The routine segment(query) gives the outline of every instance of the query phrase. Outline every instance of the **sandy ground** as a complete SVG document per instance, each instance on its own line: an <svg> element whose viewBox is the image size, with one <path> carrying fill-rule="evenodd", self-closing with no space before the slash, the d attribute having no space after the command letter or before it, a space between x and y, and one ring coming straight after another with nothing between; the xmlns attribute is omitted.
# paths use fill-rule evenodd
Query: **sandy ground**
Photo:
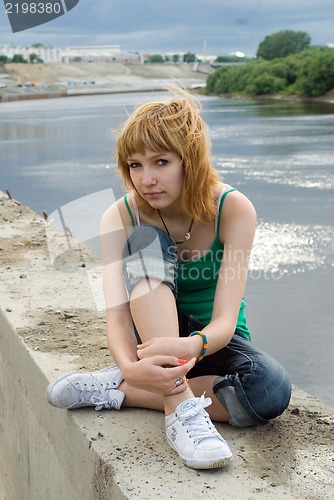
<svg viewBox="0 0 334 500"><path fill-rule="evenodd" d="M32 349L44 352L51 352L55 353L60 352L68 354L79 355L82 361L78 367L89 371L101 369L112 363L106 343L105 324L104 313L96 314L92 315L92 311L83 309L67 311L65 310L41 309L35 325L19 329L18 333L23 336L24 340Z"/></svg>
<svg viewBox="0 0 334 500"><path fill-rule="evenodd" d="M81 361L80 368L91 370L98 369L112 362L106 344L104 312L82 308L75 308L65 309L57 306L57 295L50 297L51 306L34 308L34 315L26 311L25 326L17 330L30 348L43 352L59 352L69 354L80 354ZM26 206L6 197L0 197L0 222L6 226L9 233L8 239L3 230L0 242L0 267L6 269L7 273L12 272L15 276L9 285L13 298L19 290L23 291L28 275L21 271L25 266L29 269L32 265L27 258L28 254L48 254L47 240L43 221ZM74 251L60 262L56 261L55 268L60 267L66 272L70 266L73 271L85 269L86 264L82 262L82 251L77 246ZM88 248L84 252L85 260L89 262L99 260ZM33 235L28 231L25 223L28 219ZM15 221L18 221L18 231L15 230ZM11 312L12 306L7 306L7 312ZM14 286L18 278L20 285ZM25 233L21 232L24 225Z"/></svg>
<svg viewBox="0 0 334 500"><path fill-rule="evenodd" d="M33 82L37 84L54 85L63 85L71 81L82 83L94 81L97 84L102 84L122 82L150 79L168 79L172 78L179 79L206 79L207 75L213 71L212 67L205 65L199 65L199 71L193 72L193 64L130 64L108 63L83 63L61 64L56 63L54 64L7 64L0 68L0 77L7 74L12 81Z"/></svg>

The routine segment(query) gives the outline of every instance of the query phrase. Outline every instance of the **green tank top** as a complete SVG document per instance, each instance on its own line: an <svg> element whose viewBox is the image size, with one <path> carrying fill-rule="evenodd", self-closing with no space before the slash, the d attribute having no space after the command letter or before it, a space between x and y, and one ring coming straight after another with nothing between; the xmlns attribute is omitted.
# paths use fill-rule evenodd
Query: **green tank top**
<svg viewBox="0 0 334 500"><path fill-rule="evenodd" d="M178 301L181 312L192 315L205 324L209 323L211 319L216 287L220 269L224 248L219 238L219 232L221 212L224 201L227 194L235 190L235 188L231 188L223 193L220 203L219 210L216 237L210 249L202 257L195 260L180 264L178 276ZM242 298L236 328L245 338L250 339L250 332L246 323L245 311L246 303Z"/></svg>
<svg viewBox="0 0 334 500"><path fill-rule="evenodd" d="M216 286L221 264L224 248L219 238L219 232L221 213L222 208L226 195L236 189L231 187L225 191L220 199L216 236L211 248L202 257L192 261L180 264L178 276L178 302L181 312L192 315L205 324L209 323L211 319ZM236 328L246 339L250 339L250 332L246 323L245 311L246 303L242 298ZM131 218L132 226L136 225L126 196L125 194L124 201L127 209ZM140 226L139 213L135 204L136 220Z"/></svg>

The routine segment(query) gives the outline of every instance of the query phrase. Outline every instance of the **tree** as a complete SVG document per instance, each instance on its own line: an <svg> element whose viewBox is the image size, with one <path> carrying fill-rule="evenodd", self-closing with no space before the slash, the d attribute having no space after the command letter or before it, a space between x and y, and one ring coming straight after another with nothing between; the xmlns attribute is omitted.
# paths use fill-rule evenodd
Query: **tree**
<svg viewBox="0 0 334 500"><path fill-rule="evenodd" d="M187 63L191 63L196 61L196 55L194 53L188 52L183 55L183 61Z"/></svg>
<svg viewBox="0 0 334 500"><path fill-rule="evenodd" d="M320 96L334 89L334 51L332 48L322 47L318 49L314 49L303 61L299 73L296 85L296 89L303 95L315 97Z"/></svg>
<svg viewBox="0 0 334 500"><path fill-rule="evenodd" d="M14 54L13 59L12 57L12 62L15 63L27 63L27 62L26 58L25 60L22 54Z"/></svg>
<svg viewBox="0 0 334 500"><path fill-rule="evenodd" d="M214 62L219 63L230 62L228 63L235 62L240 62L241 58L237 56L233 55L230 56L228 55L224 56L217 56Z"/></svg>
<svg viewBox="0 0 334 500"><path fill-rule="evenodd" d="M248 93L255 95L274 94L279 92L285 89L286 84L283 78L276 77L271 74L265 72L254 79L250 85L246 89Z"/></svg>
<svg viewBox="0 0 334 500"><path fill-rule="evenodd" d="M158 54L153 54L152 56L151 54L147 60L148 63L164 63L165 61L165 60L162 55Z"/></svg>
<svg viewBox="0 0 334 500"><path fill-rule="evenodd" d="M29 59L30 63L35 63L33 62L38 61L39 57L36 53L32 53L30 54L29 55Z"/></svg>
<svg viewBox="0 0 334 500"><path fill-rule="evenodd" d="M180 58L179 54L174 54L173 57L173 61L174 63L178 63L180 59Z"/></svg>
<svg viewBox="0 0 334 500"><path fill-rule="evenodd" d="M6 55L2 54L0 54L0 63L6 64L6 63L10 62L10 60Z"/></svg>
<svg viewBox="0 0 334 500"><path fill-rule="evenodd" d="M311 40L310 36L305 32L300 31L284 30L286 31L281 31L269 36L266 36L264 40L260 43L256 54L257 58L262 58L268 60L285 57L291 54L299 52L309 47Z"/></svg>
<svg viewBox="0 0 334 500"><path fill-rule="evenodd" d="M317 97L334 90L334 49L326 47L310 47L301 52L292 54L284 58L268 61L261 59L254 60L240 66L234 66L224 65L209 75L206 84L206 92L210 94L247 95L275 94L309 96Z"/></svg>

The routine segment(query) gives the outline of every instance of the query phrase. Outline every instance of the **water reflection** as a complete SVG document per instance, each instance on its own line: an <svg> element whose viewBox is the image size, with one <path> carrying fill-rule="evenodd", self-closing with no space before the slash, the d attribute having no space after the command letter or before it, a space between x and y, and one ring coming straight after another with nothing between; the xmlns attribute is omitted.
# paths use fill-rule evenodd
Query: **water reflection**
<svg viewBox="0 0 334 500"><path fill-rule="evenodd" d="M316 269L320 267L334 266L333 240L334 234L334 228L330 226L310 226L295 224L282 224L276 223L260 222L257 227L251 259L250 266L250 272L255 270L266 271L270 271L274 279L278 279L282 274L294 274L298 272L303 272Z"/></svg>
<svg viewBox="0 0 334 500"><path fill-rule="evenodd" d="M219 98L203 98L203 102L210 102L210 109L205 109L205 112L212 113L229 113L234 112L251 114L266 118L287 117L309 116L330 115L334 115L334 102L305 101L285 100L270 100L258 98L253 100L243 99L234 99ZM213 104L210 99L217 99Z"/></svg>
<svg viewBox="0 0 334 500"><path fill-rule="evenodd" d="M334 182L333 161L332 156L324 155L320 157L318 155L296 154L286 158L266 156L264 160L263 157L254 157L246 160L241 157L237 157L233 158L229 161L222 161L217 157L215 163L219 172L228 179L230 175L238 176L252 182L258 181L265 184L274 184L284 186L290 186L304 188L315 188L323 190L330 190L334 189Z"/></svg>

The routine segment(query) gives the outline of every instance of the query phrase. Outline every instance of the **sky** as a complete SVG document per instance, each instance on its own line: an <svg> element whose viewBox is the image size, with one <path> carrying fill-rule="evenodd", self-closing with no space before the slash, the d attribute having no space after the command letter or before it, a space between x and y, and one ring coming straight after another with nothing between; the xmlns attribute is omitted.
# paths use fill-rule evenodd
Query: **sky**
<svg viewBox="0 0 334 500"><path fill-rule="evenodd" d="M4 0L0 5L0 45L4 44L29 46L34 43L41 43L47 46L108 45L116 44L121 45L124 51L137 51L143 53L184 53L189 51L197 54L224 55L240 51L254 56L260 42L267 36L282 30L306 31L310 35L312 45L323 45L334 42L334 0L328 0L93 0L82 0L71 10L61 17L42 25L21 32L13 33L5 11L4 4L11 0Z"/></svg>

